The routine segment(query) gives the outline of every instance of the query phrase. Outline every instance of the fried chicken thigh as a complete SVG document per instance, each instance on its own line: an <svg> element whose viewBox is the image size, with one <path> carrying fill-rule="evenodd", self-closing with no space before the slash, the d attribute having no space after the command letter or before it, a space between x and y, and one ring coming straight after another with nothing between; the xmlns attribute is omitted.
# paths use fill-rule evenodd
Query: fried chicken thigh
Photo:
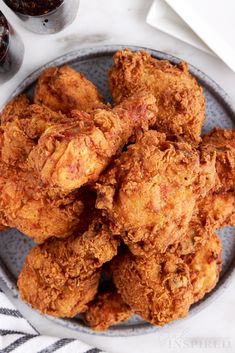
<svg viewBox="0 0 235 353"><path fill-rule="evenodd" d="M123 102L118 106L111 110L99 109L89 114L77 111L73 113L76 118L72 121L62 124L58 124L48 128L40 138L37 145L32 151L29 156L29 164L38 174L44 184L53 188L63 194L69 193L85 184L96 181L111 159L127 142L130 137L140 128L146 128L154 121L156 109L154 96L141 94L131 98Z"/></svg>
<svg viewBox="0 0 235 353"><path fill-rule="evenodd" d="M112 266L114 282L122 298L130 307L133 311L147 321L151 322L152 324L162 326L176 319L184 317L188 312L189 308L193 301L192 286L190 280L190 274L188 266L179 258L171 254L158 255L146 257L134 256L129 252L114 259Z"/></svg>
<svg viewBox="0 0 235 353"><path fill-rule="evenodd" d="M115 103L119 103L125 98L130 96L139 91L143 90L154 94L156 101L159 110L155 126L157 130L172 135L183 136L188 140L199 141L201 130L205 115L205 100L202 89L198 84L193 76L189 73L187 63L181 63L175 66L168 61L155 59L147 52L142 51L138 52L133 52L127 49L116 52L114 56L114 65L109 74L110 89Z"/></svg>
<svg viewBox="0 0 235 353"><path fill-rule="evenodd" d="M187 143L176 143L167 141L165 135L154 131L148 131L133 145L116 160L111 167L99 180L97 184L98 197L96 207L103 210L110 220L110 225L114 234L120 234L133 253L139 255L148 255L152 252L165 252L168 246L180 239L186 231L192 216L196 200L202 195L206 194L214 185L215 179L215 154L201 155Z"/></svg>
<svg viewBox="0 0 235 353"><path fill-rule="evenodd" d="M208 238L206 246L202 246L188 255L181 255L168 252L147 257L135 256L128 252L114 259L112 265L113 275L113 279L119 293L124 301L129 305L133 312L155 325L162 326L174 320L184 317L193 303L203 298L205 294L212 290L218 281L221 268L221 256L222 250L220 240L217 235L212 233Z"/></svg>
<svg viewBox="0 0 235 353"><path fill-rule="evenodd" d="M64 240L54 239L32 249L27 257L24 267L19 277L18 284L22 299L43 313L61 317L72 317L81 312L85 311L88 303L94 298L97 291L100 277L100 268L102 264L112 259L117 253L117 249L119 241L113 237L105 223L101 219L95 218L83 235L75 235Z"/></svg>
<svg viewBox="0 0 235 353"><path fill-rule="evenodd" d="M54 111L61 112L68 114L75 109L85 111L89 111L93 109L105 107L104 106L103 100L96 87L79 72L66 65L61 67L51 67L43 71L40 77L36 88L34 100L36 103L45 105Z"/></svg>

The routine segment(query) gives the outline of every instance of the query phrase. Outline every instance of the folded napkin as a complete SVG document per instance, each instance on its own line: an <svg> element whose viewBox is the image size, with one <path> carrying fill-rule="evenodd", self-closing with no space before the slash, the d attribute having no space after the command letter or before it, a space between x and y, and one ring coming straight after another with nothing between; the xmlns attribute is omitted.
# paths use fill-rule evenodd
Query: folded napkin
<svg viewBox="0 0 235 353"><path fill-rule="evenodd" d="M198 37L175 11L167 4L165 0L154 0L146 18L146 22L153 27L164 32L193 46L201 50L210 54L215 55L202 40Z"/></svg>
<svg viewBox="0 0 235 353"><path fill-rule="evenodd" d="M11 352L16 353L49 353L53 352L66 353L70 353L74 352L79 353L106 353L98 349L90 346L76 339L63 338L63 339L41 335L21 314L8 299L0 287L0 353L7 353Z"/></svg>
<svg viewBox="0 0 235 353"><path fill-rule="evenodd" d="M154 0L146 19L147 23L196 47L211 54L214 53L229 67L235 72L235 43L234 39L235 27L235 0L226 0L224 3L219 0L186 0Z"/></svg>

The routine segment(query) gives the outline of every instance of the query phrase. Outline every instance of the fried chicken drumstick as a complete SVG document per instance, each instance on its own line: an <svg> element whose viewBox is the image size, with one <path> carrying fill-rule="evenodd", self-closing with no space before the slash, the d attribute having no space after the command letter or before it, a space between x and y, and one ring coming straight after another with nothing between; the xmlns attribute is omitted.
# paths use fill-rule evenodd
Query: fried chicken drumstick
<svg viewBox="0 0 235 353"><path fill-rule="evenodd" d="M73 191L85 184L96 181L101 173L107 166L113 156L126 144L128 140L138 129L143 128L145 129L154 122L156 109L154 96L149 95L139 94L124 101L112 110L98 109L89 114L84 112L74 111L75 119L64 124L57 124L46 130L39 140L37 146L33 149L28 158L30 166L37 172L42 181L45 185L56 189L62 194L66 194Z"/></svg>

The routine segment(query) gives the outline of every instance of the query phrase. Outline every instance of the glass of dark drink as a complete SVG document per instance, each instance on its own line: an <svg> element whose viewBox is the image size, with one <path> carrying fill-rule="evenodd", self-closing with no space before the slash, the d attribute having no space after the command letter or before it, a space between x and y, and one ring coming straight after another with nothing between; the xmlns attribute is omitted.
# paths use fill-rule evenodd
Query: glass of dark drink
<svg viewBox="0 0 235 353"><path fill-rule="evenodd" d="M42 34L51 34L56 33L62 30L74 21L75 17L76 17L79 5L79 0L3 0L16 14L23 22L25 27L29 30L35 33Z"/></svg>
<svg viewBox="0 0 235 353"><path fill-rule="evenodd" d="M2 84L14 76L17 72L21 66L23 60L24 52L24 46L18 34L14 30L0 10L0 84Z"/></svg>

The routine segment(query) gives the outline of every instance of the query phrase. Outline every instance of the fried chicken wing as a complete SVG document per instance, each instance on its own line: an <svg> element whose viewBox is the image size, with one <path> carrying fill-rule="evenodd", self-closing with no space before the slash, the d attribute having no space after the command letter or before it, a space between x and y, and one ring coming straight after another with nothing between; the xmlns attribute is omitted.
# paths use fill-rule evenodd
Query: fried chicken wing
<svg viewBox="0 0 235 353"><path fill-rule="evenodd" d="M148 52L141 51L136 53L126 49L117 52L114 56L114 65L109 74L110 89L115 102L120 103L124 98L128 97L141 90L145 90L154 94L159 111L155 126L157 130L172 135L183 136L187 139L199 142L201 130L205 115L205 100L202 89L198 84L195 78L189 73L187 64L185 63L174 65L165 60L158 60L150 56Z"/></svg>
<svg viewBox="0 0 235 353"><path fill-rule="evenodd" d="M100 268L102 264L110 260L117 254L118 240L114 238L103 221L96 218L92 222L87 231L80 235L70 237L64 240L52 239L40 246L36 247L30 251L22 271L19 277L18 284L22 299L28 303L34 308L46 314L62 317L72 317L81 312L85 311L87 307L87 303L94 299L98 287L100 275Z"/></svg>
<svg viewBox="0 0 235 353"><path fill-rule="evenodd" d="M74 112L76 119L65 124L58 124L48 128L38 141L38 144L29 155L29 162L33 169L37 171L43 183L65 194L71 192L85 184L96 181L101 173L108 164L113 156L126 144L128 139L140 128L146 128L154 119L156 110L154 97L150 95L138 95L124 102L112 110L99 109L90 114L83 112Z"/></svg>
<svg viewBox="0 0 235 353"><path fill-rule="evenodd" d="M120 295L114 290L111 290L107 292L98 293L94 301L88 304L88 310L84 313L84 317L86 322L93 330L98 331L105 331L111 326L115 325L130 318L132 312L129 306L125 303Z"/></svg>
<svg viewBox="0 0 235 353"><path fill-rule="evenodd" d="M168 246L176 241L185 233L192 216L196 200L207 192L214 186L215 172L215 156L210 154L204 155L201 162L199 153L186 143L174 143L166 140L166 135L153 131L148 131L133 145L116 160L113 165L99 180L97 184L98 197L96 207L103 210L110 220L112 231L116 234L120 234L133 253L139 255L147 255L155 251L165 252Z"/></svg>
<svg viewBox="0 0 235 353"><path fill-rule="evenodd" d="M85 76L66 65L61 67L51 67L43 71L43 72L39 78L35 93L34 101L39 104L43 104L55 111L60 111L67 114L72 110L76 109L84 111L89 111L95 108L102 108L104 105L103 100L96 87L90 81L85 78Z"/></svg>
<svg viewBox="0 0 235 353"><path fill-rule="evenodd" d="M188 266L179 258L171 254L158 255L145 258L127 253L114 259L112 265L114 283L118 290L122 298L136 314L140 315L143 319L152 323L152 324L162 326L174 320L184 317L188 312L189 308L193 301L192 288L190 280L190 275Z"/></svg>

